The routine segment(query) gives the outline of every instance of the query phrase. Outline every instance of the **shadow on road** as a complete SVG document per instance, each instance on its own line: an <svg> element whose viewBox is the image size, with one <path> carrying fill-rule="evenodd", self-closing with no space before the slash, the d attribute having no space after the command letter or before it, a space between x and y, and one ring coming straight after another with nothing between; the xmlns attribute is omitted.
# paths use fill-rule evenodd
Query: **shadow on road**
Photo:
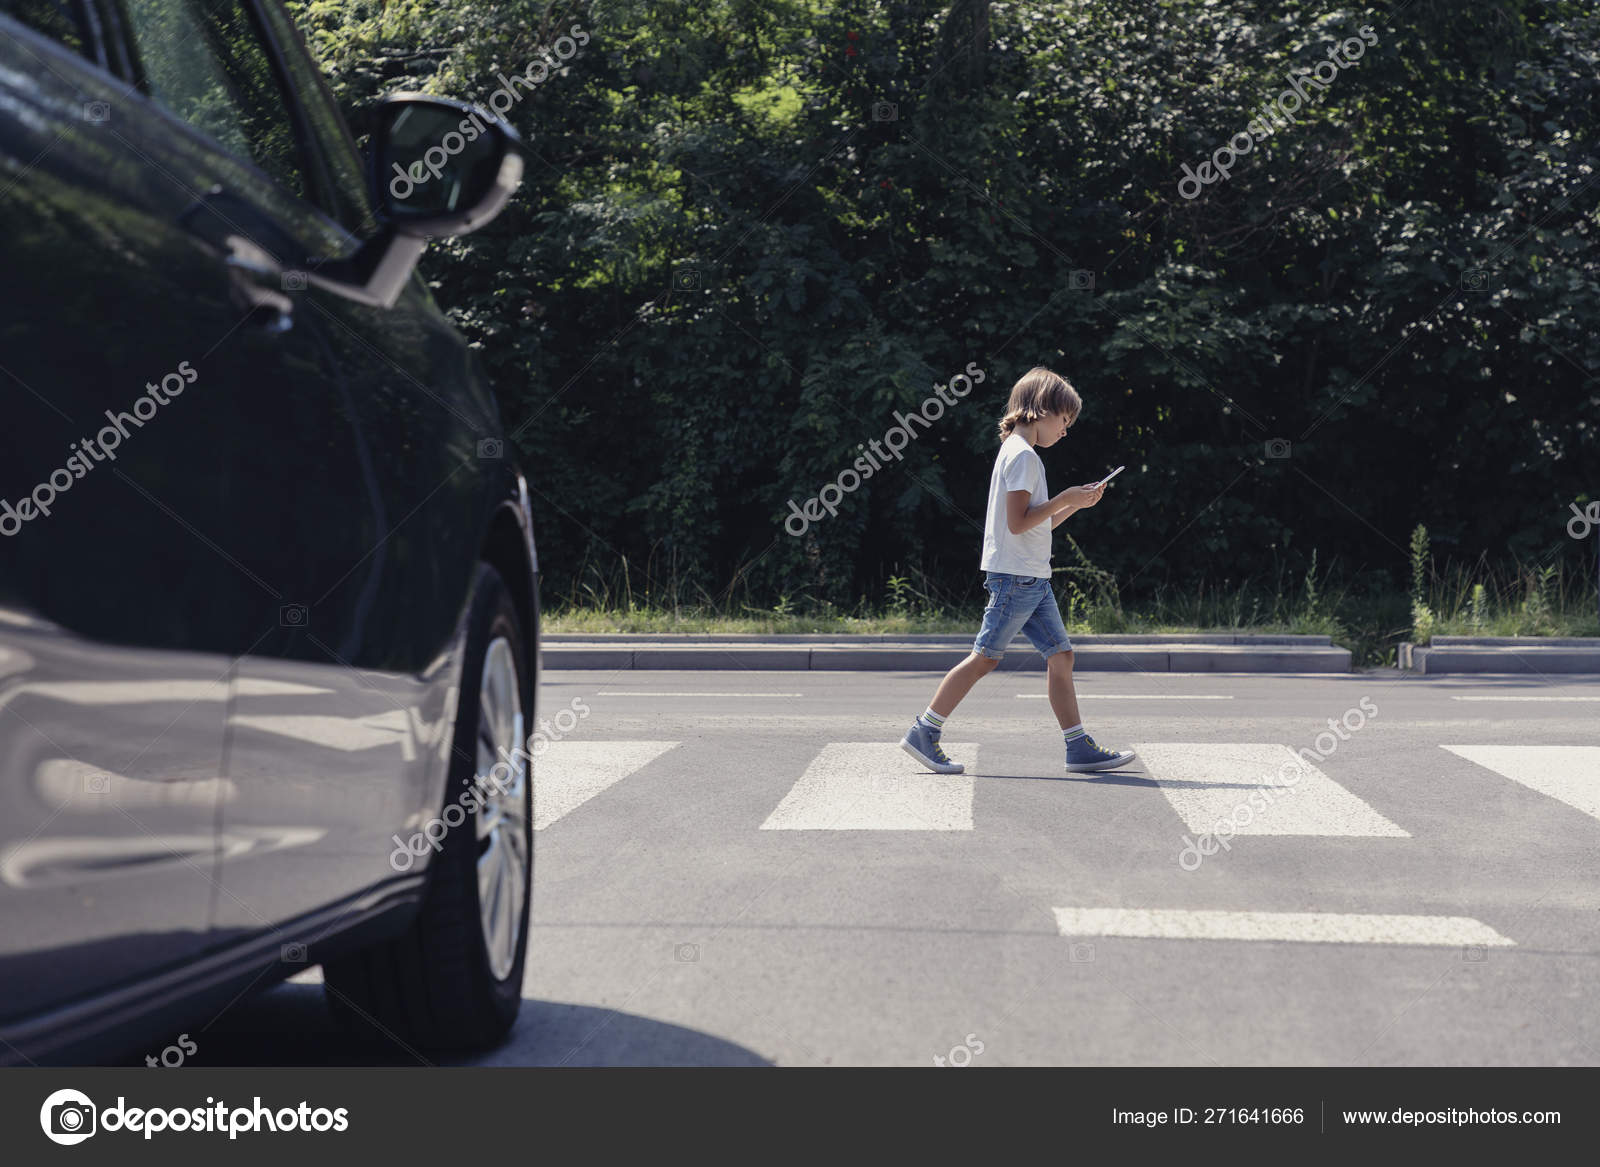
<svg viewBox="0 0 1600 1167"><path fill-rule="evenodd" d="M413 1052L394 1040L369 1044L347 1033L329 1012L321 985L286 983L239 1003L207 1029L191 1034L199 1049L189 1064L197 1066L760 1066L771 1064L745 1047L693 1030L603 1008L524 998L517 1023L507 1041L495 1050L466 1057Z"/></svg>
<svg viewBox="0 0 1600 1167"><path fill-rule="evenodd" d="M974 779L1023 780L1054 782L1092 782L1098 785L1120 785L1156 788L1158 784L1151 777L1120 768L1101 771L1047 775L1039 774L1011 774L989 773L974 771L968 775Z"/></svg>

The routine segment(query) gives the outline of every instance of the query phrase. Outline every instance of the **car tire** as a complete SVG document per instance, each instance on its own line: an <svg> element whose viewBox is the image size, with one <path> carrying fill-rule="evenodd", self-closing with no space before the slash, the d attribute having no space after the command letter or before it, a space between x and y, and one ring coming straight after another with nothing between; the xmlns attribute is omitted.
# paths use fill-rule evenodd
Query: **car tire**
<svg viewBox="0 0 1600 1167"><path fill-rule="evenodd" d="M496 774L484 761L525 746L534 704L526 646L516 609L500 575L486 564L479 564L470 614L445 803L439 821L452 804L461 803L465 817L446 830L432 861L423 903L408 931L396 938L324 964L324 984L330 1008L353 1033L369 1038L390 1037L426 1048L483 1048L501 1041L514 1023L520 1007L526 955L533 864L532 763L523 752L521 765ZM476 783L488 794L480 804L467 795ZM505 793L478 781L479 774L497 778ZM514 677L516 695L508 699L508 685Z"/></svg>

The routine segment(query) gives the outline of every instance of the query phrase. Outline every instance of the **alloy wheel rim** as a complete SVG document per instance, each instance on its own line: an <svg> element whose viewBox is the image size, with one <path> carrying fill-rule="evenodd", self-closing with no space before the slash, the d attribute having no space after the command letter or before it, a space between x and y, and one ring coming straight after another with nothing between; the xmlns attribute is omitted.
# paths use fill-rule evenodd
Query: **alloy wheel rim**
<svg viewBox="0 0 1600 1167"><path fill-rule="evenodd" d="M523 813L527 791L529 758L523 740L524 716L515 656L509 641L502 636L491 641L486 653L480 683L477 747L477 781L484 798L477 816L477 879L481 929L490 968L496 980L503 980L513 968L521 937L521 919L529 859L527 824Z"/></svg>

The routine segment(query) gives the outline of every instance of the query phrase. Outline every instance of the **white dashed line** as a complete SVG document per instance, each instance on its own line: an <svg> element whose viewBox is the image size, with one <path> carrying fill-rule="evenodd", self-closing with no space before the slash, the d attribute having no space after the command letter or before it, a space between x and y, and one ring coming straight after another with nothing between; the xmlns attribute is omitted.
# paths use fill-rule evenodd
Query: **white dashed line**
<svg viewBox="0 0 1600 1167"><path fill-rule="evenodd" d="M1126 909L1054 908L1060 935L1203 940L1281 941L1321 943L1512 947L1515 943L1474 918L1457 916L1385 915Z"/></svg>

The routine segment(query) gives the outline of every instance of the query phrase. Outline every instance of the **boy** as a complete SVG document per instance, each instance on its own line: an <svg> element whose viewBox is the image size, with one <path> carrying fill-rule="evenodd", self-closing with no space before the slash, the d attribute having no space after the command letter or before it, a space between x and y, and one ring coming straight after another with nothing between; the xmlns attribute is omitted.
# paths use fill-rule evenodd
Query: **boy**
<svg viewBox="0 0 1600 1167"><path fill-rule="evenodd" d="M1050 585L1051 531L1075 511L1097 504L1106 486L1091 484L1068 488L1052 497L1046 495L1044 465L1035 447L1050 447L1067 434L1081 410L1081 397L1063 377L1037 366L1016 382L999 426L1000 447L991 477L981 563L990 597L971 655L947 673L929 706L902 739L901 748L936 773L962 773L963 766L950 760L938 743L946 720L978 680L993 670L1020 629L1046 660L1048 698L1064 734L1068 772L1096 771L1119 766L1135 758L1133 750L1110 751L1099 748L1081 725L1072 676L1073 652Z"/></svg>

